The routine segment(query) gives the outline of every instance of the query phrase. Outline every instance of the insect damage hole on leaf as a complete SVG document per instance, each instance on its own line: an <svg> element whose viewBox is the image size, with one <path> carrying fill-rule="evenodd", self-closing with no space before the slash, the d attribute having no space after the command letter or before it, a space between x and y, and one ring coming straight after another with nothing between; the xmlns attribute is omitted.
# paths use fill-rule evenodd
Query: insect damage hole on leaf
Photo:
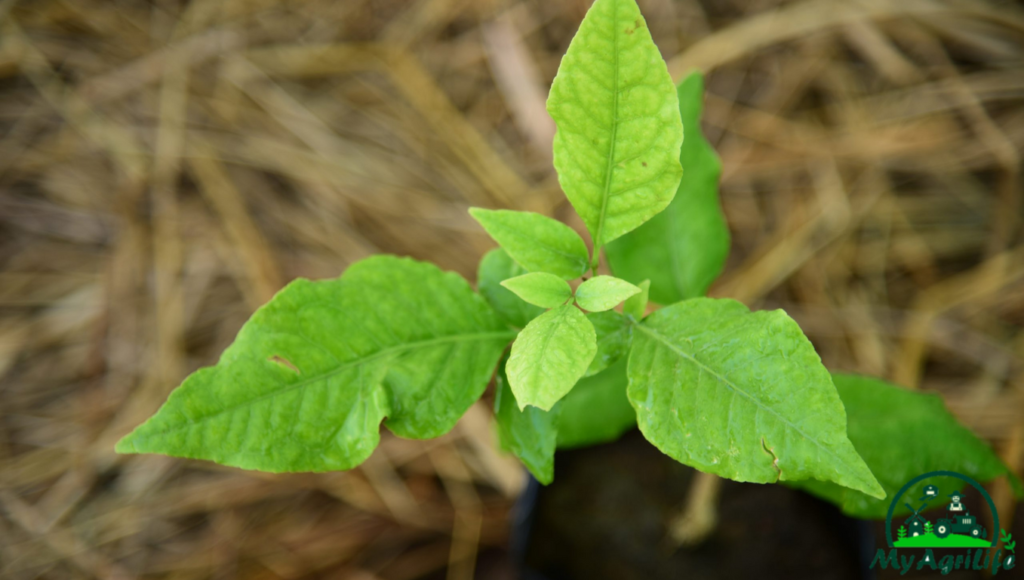
<svg viewBox="0 0 1024 580"><path fill-rule="evenodd" d="M295 366L292 362L278 355L273 355L266 360L278 364L287 368L291 370L297 374L302 374L300 369Z"/></svg>

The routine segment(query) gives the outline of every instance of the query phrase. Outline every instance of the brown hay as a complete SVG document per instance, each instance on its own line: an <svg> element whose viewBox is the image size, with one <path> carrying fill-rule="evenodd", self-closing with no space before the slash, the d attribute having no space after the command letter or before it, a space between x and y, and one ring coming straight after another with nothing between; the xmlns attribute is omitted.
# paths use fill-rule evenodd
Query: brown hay
<svg viewBox="0 0 1024 580"><path fill-rule="evenodd" d="M159 457L117 457L112 443L153 412L186 373L214 362L251 312L294 276L333 277L357 259L379 252L412 255L473 278L477 259L492 244L466 215L468 205L536 210L579 224L561 193L549 162L552 125L542 110L545 92L588 2L438 0L81 2L3 0L0 14L0 578L384 578L507 576L508 508L524 482L517 464L493 450L487 403L475 405L454 432L436 441L407 441L388 436L368 463L352 472L320 475L266 475ZM938 391L969 426L992 443L1019 474L1024 448L1024 264L1021 152L1024 141L1024 14L1012 6L981 1L642 1L641 5L676 77L697 66L709 74L705 130L724 159L722 198L735 239L728 269L711 293L787 310L803 325L830 368L879 374L908 386ZM1005 487L997 485L998 510L1006 518L1014 502Z"/></svg>

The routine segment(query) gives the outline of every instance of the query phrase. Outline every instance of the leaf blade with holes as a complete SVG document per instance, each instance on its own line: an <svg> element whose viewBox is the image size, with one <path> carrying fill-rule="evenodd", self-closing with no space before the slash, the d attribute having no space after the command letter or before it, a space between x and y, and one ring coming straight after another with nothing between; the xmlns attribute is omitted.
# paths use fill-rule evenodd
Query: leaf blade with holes
<svg viewBox="0 0 1024 580"><path fill-rule="evenodd" d="M547 272L568 280L575 279L584 273L588 266L588 252L585 244L578 234L568 226L556 220L536 213L507 210L488 210L480 208L470 208L469 212L514 260L530 272Z"/></svg>
<svg viewBox="0 0 1024 580"><path fill-rule="evenodd" d="M462 278L425 263L388 256L376 256L353 265L338 279L314 282L299 279L288 286L251 317L216 366L204 368L187 378L156 414L117 444L118 452L153 453L215 461L225 465L275 472L341 470L356 466L368 457L379 440L379 423L388 415L388 428L404 437L435 437L447 432L483 391L506 344L514 336Z"/></svg>
<svg viewBox="0 0 1024 580"><path fill-rule="evenodd" d="M513 344L509 361L506 367L510 384L520 409L532 405L546 411L551 409L575 384L584 374L595 355L597 348L594 328L583 313L570 303L548 311L530 322L520 333Z"/></svg>
<svg viewBox="0 0 1024 580"><path fill-rule="evenodd" d="M694 71L678 85L679 109L686 135L680 153L680 160L685 170L675 196L666 209L644 224L608 245L606 253L609 265L616 275L635 283L649 278L652 282L650 299L659 304L671 304L685 299L703 296L723 268L730 247L729 232L719 202L718 185L722 167L717 155L700 132L700 115L703 96L703 79L700 73Z"/></svg>
<svg viewBox="0 0 1024 580"><path fill-rule="evenodd" d="M563 304L572 299L572 290L565 280L552 274L541 272L534 272L501 281L501 285L510 290L523 300L533 305L545 308L554 308Z"/></svg>
<svg viewBox="0 0 1024 580"><path fill-rule="evenodd" d="M730 479L762 483L817 478L860 490L875 497L885 497L885 493L846 436L846 412L826 370L799 326L781 311L753 313L736 301L697 298L660 309L635 327L628 365L630 400L637 411L639 428L659 449L681 462Z"/></svg>
<svg viewBox="0 0 1024 580"><path fill-rule="evenodd" d="M620 303L632 296L641 293L641 289L625 281L611 276L599 275L585 281L578 287L575 294L576 302L584 309L591 312L602 312L613 308Z"/></svg>
<svg viewBox="0 0 1024 580"><path fill-rule="evenodd" d="M791 484L835 503L849 516L868 519L885 518L893 495L914 477L930 471L954 471L984 483L1006 474L1019 498L1022 491L1020 480L1013 474L987 444L962 425L946 408L940 396L934 394L904 389L874 378L836 373L833 380L847 413L849 438L890 497L882 501L860 492L831 483L812 480L798 481ZM904 497L913 498L923 497L923 486L937 483L935 478L928 478L905 492ZM901 502L896 505L895 515L909 513ZM949 490L960 486L962 481L949 477Z"/></svg>
<svg viewBox="0 0 1024 580"><path fill-rule="evenodd" d="M558 126L553 145L554 163L562 188L591 233L596 249L635 228L665 208L675 194L682 172L678 157L683 134L675 89L659 51L634 0L596 0L587 13L561 62L550 92L546 107Z"/></svg>

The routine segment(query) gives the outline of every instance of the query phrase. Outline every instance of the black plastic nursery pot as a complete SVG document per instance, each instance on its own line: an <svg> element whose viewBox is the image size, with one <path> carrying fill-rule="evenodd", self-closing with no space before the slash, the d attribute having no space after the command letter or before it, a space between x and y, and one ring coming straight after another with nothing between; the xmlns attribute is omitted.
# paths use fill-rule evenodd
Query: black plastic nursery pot
<svg viewBox="0 0 1024 580"><path fill-rule="evenodd" d="M665 544L667 524L683 505L695 471L664 455L633 430L614 443L556 453L556 481L545 487L533 480L516 508L511 548L519 566L519 577L529 580L650 580L695 578L710 579L858 579L898 577L900 571L869 568L877 547L885 545L883 524L846 517L835 507L808 494L782 485L762 485L723 481L717 505L719 522L710 536L696 547L675 549ZM984 578L983 572L956 570L945 578ZM907 577L933 577L938 573L912 570ZM1017 577L1017 569L999 577Z"/></svg>

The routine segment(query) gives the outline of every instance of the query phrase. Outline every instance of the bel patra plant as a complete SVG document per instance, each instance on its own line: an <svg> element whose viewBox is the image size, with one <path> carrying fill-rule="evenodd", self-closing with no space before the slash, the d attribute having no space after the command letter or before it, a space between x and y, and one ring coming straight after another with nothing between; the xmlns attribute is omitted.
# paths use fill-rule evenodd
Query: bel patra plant
<svg viewBox="0 0 1024 580"><path fill-rule="evenodd" d="M381 422L397 436L424 440L446 434L497 375L495 414L502 446L517 455L540 482L552 482L554 449L611 440L634 425L662 452L698 470L745 482L792 482L841 505L850 514L871 517L886 513L883 499L920 471L948 468L987 481L1007 471L987 446L955 421L936 397L908 391L865 377L830 374L797 324L782 310L753 312L735 300L702 297L723 266L730 242L717 197L720 162L698 130L703 78L695 73L675 87L634 0L595 0L563 59L549 95L548 109L557 124L553 159L562 188L591 234L592 252L573 229L541 214L473 208L469 212L500 245L481 260L477 294L462 277L409 258L377 256L356 263L337 279L292 282L252 316L216 365L193 373L174 391L159 412L116 445L121 453L158 453L271 472L347 470L366 460L378 443ZM598 274L602 249L613 276ZM646 317L648 299L664 306Z"/></svg>

